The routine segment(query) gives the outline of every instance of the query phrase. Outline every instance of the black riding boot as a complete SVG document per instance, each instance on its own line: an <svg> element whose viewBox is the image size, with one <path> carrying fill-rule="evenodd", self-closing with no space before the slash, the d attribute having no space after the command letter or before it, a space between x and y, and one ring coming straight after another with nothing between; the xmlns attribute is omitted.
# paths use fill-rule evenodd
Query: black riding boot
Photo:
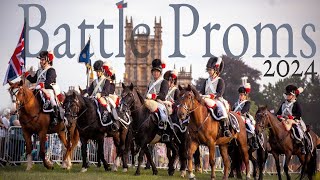
<svg viewBox="0 0 320 180"><path fill-rule="evenodd" d="M306 154L305 144L303 142L299 145L301 145L301 152L302 154ZM303 140L302 139L302 141L303 141Z"/></svg>
<svg viewBox="0 0 320 180"><path fill-rule="evenodd" d="M258 140L256 135L255 134L252 138L252 148L256 150L256 149L260 149L259 148Z"/></svg>
<svg viewBox="0 0 320 180"><path fill-rule="evenodd" d="M59 112L58 108L59 107L55 106L53 108L54 112L53 110L53 117L51 121L51 125L55 126L56 125L58 124Z"/></svg>

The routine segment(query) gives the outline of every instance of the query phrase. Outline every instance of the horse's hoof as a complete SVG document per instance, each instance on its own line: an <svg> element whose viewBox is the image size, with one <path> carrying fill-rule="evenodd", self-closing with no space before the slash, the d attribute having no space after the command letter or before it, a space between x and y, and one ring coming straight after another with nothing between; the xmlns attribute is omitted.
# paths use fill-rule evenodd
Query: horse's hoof
<svg viewBox="0 0 320 180"><path fill-rule="evenodd" d="M32 168L31 167L27 167L26 170L26 171L30 171Z"/></svg>
<svg viewBox="0 0 320 180"><path fill-rule="evenodd" d="M113 172L117 172L117 170L118 170L116 166L113 166L112 169Z"/></svg>
<svg viewBox="0 0 320 180"><path fill-rule="evenodd" d="M158 171L156 169L154 172L153 170L153 175L157 175L158 173Z"/></svg>
<svg viewBox="0 0 320 180"><path fill-rule="evenodd" d="M135 172L135 176L140 176L140 172Z"/></svg>
<svg viewBox="0 0 320 180"><path fill-rule="evenodd" d="M69 166L65 169L68 170L72 169L71 168L71 166Z"/></svg>
<svg viewBox="0 0 320 180"><path fill-rule="evenodd" d="M195 175L192 173L190 173L188 178L191 180L196 180Z"/></svg>
<svg viewBox="0 0 320 180"><path fill-rule="evenodd" d="M128 172L128 168L123 168L122 172L124 173Z"/></svg>
<svg viewBox="0 0 320 180"><path fill-rule="evenodd" d="M87 168L85 168L83 167L80 172L83 172L81 173L86 172L87 172Z"/></svg>
<svg viewBox="0 0 320 180"><path fill-rule="evenodd" d="M185 170L181 171L180 176L180 177L184 178L186 175L186 171Z"/></svg>

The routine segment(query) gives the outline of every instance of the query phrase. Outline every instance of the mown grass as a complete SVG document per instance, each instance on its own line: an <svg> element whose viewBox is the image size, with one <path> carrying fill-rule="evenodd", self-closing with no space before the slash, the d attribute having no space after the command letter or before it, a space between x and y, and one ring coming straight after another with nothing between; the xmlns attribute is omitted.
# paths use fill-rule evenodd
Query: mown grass
<svg viewBox="0 0 320 180"><path fill-rule="evenodd" d="M59 179L70 180L68 179L77 180L91 179L98 180L102 179L121 180L137 180L135 179L144 180L156 180L160 179L175 180L182 180L183 178L179 177L180 173L176 171L175 176L168 176L166 169L158 169L159 172L157 176L153 175L151 170L144 170L142 167L141 176L134 176L135 169L129 167L129 171L127 173L123 173L121 168L118 172L110 172L112 171L105 172L103 168L98 168L93 165L92 164L86 173L80 173L81 165L79 164L74 164L71 170L65 170L61 169L59 165L55 164L54 170L46 170L42 164L35 164L30 172L25 172L26 164L22 164L21 166L10 166L0 167L0 180L16 180L25 179L36 180L40 179L51 180L61 180ZM196 178L200 180L203 179L210 179L210 173L203 173L201 174L196 174ZM276 175L265 175L263 179L277 179ZM222 173L217 172L217 179L222 179ZM298 174L293 174L292 177L293 179L297 178ZM320 173L318 173L316 179L320 179Z"/></svg>

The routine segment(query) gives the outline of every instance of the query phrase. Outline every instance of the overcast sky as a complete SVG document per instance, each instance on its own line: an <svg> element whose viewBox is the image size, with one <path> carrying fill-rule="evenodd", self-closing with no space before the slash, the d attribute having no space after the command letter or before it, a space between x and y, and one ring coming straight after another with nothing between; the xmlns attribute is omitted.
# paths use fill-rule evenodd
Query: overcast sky
<svg viewBox="0 0 320 180"><path fill-rule="evenodd" d="M221 29L212 31L211 38L211 51L214 55L219 56L225 53L222 42L225 31L231 24L237 23L244 26L249 35L249 47L243 58L246 64L260 71L264 74L269 66L262 64L267 58L252 58L256 51L256 35L254 27L260 23L264 24L272 23L278 26L285 23L291 24L294 36L293 42L294 52L300 62L300 71L306 71L311 62L315 59L315 72L320 72L319 52L311 59L303 59L300 54L301 49L306 54L310 54L310 47L303 39L301 33L302 27L309 22L315 25L316 32L312 32L310 27L306 32L318 47L320 42L319 27L319 19L318 7L320 7L320 0L243 0L239 1L227 0L223 1L211 0L161 0L127 0L128 8L124 9L124 16L132 16L134 25L145 22L153 30L155 16L162 17L163 37L162 57L167 60L167 70L172 68L175 63L177 68L193 66L193 78L206 77L205 64L208 58L201 58L205 53L205 32L203 28L210 22L212 26L217 23L221 25ZM94 29L86 31L86 38L91 35L93 50L95 54L92 60L101 59L100 50L100 33L97 27L103 19L106 24L112 24L114 29L105 31L105 48L108 53L113 52L113 56L108 59L116 69L118 81L122 80L124 71L124 58L116 58L118 51L118 33L119 29L118 10L115 4L119 0L93 0L89 1L79 0L72 0L68 1L62 0L48 1L30 0L26 1L8 0L1 3L0 20L1 27L0 40L0 81L2 85L7 68L7 64L16 46L23 24L23 9L17 4L40 4L45 8L47 17L43 28L49 36L49 50L53 50L54 47L65 40L65 30L60 30L58 34L54 36L54 31L62 24L68 24L71 31L71 53L77 54L71 59L66 57L54 60L54 66L58 75L57 80L62 90L67 90L69 86L74 85L86 86L85 65L77 63L80 50L80 31L78 27L85 18L86 24L94 25ZM199 14L200 21L196 33L189 37L181 37L181 52L187 58L168 58L174 51L174 10L169 4L185 3L194 6ZM278 40L278 53L282 58L271 58L273 66L271 70L275 70L277 62L281 59L286 59L291 63L293 59L285 58L287 51L287 32L280 29ZM234 27L229 34L229 45L232 52L237 55L242 51L243 39L240 30ZM192 14L188 8L181 8L181 33L189 33L192 28ZM42 47L42 39L38 32L30 31L29 39L30 43L30 52L35 53ZM266 57L271 54L271 34L268 30L262 34L262 52ZM10 102L9 93L5 90L9 87L0 85L0 108L8 106ZM37 25L40 19L40 15L37 9L31 8L29 20L31 26ZM38 60L34 58L27 58L27 67L33 66L38 67ZM262 77L261 83L273 83L280 78L276 75L275 78ZM292 67L289 74L293 73L296 68ZM59 50L64 53L64 46Z"/></svg>

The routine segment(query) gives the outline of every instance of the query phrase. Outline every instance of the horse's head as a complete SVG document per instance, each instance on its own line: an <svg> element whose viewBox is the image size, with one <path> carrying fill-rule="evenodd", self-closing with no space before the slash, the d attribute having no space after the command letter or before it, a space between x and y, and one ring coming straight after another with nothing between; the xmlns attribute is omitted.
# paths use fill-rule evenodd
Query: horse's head
<svg viewBox="0 0 320 180"><path fill-rule="evenodd" d="M128 86L126 86L126 85L122 83L123 91L122 89L121 97L120 106L121 104L121 108L122 110L123 106L128 109L132 108L135 105L136 101L135 103L134 87L132 83Z"/></svg>
<svg viewBox="0 0 320 180"><path fill-rule="evenodd" d="M71 94L67 95L65 95L65 99L63 105L64 110L65 108L65 117L68 122L68 126L72 126L70 125L77 122L76 121L81 112L80 113L81 108L81 104L77 94L76 92L72 92Z"/></svg>
<svg viewBox="0 0 320 180"><path fill-rule="evenodd" d="M259 107L256 113L255 118L256 122L256 126L255 129L258 134L260 134L267 128L268 124L268 119L269 117L268 112L269 112L266 106L263 106Z"/></svg>
<svg viewBox="0 0 320 180"><path fill-rule="evenodd" d="M180 92L179 97L179 104L177 110L177 114L179 119L182 121L186 120L192 111L193 112L197 107L196 102L200 100L199 97L200 97L198 93L194 87L190 85L187 86L189 87L183 88L179 87Z"/></svg>
<svg viewBox="0 0 320 180"><path fill-rule="evenodd" d="M15 83L9 82L10 88L8 90L10 94L12 102L12 103L16 104L16 108L18 109L24 104L27 99L23 81L22 80L20 81Z"/></svg>

